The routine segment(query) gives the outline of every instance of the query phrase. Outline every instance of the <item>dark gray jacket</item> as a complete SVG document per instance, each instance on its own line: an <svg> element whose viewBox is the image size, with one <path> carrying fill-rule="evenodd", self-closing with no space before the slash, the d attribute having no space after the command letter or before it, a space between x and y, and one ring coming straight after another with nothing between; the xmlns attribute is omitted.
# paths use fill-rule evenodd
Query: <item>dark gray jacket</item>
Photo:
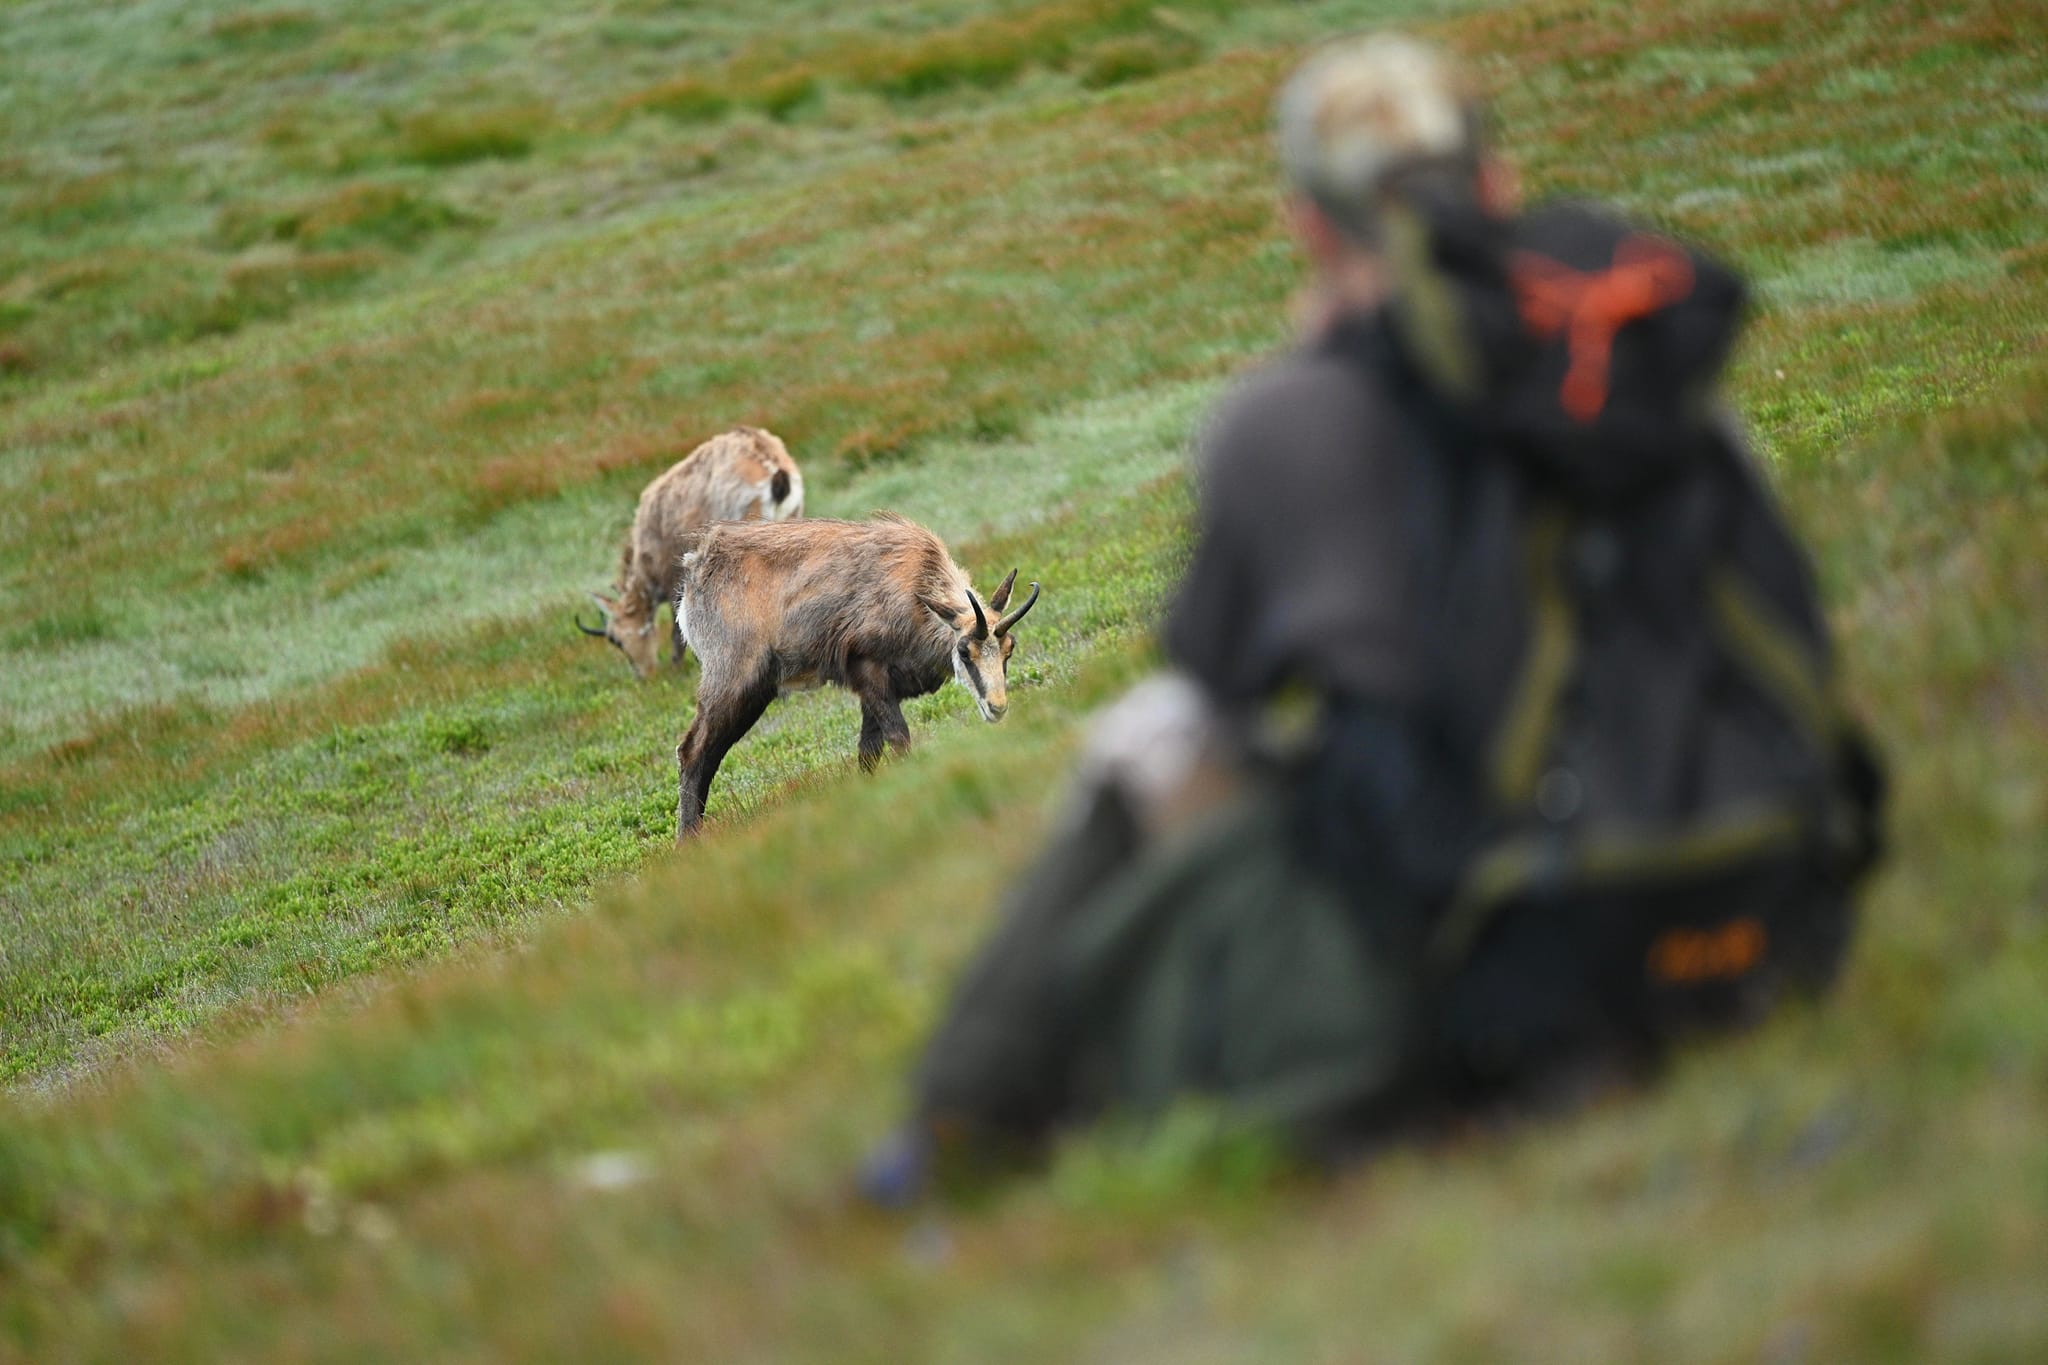
<svg viewBox="0 0 2048 1365"><path fill-rule="evenodd" d="M1201 445L1198 469L1201 509L1198 544L1164 628L1167 654L1226 710L1247 710L1287 683L1301 682L1317 692L1402 704L1418 682L1411 503L1416 494L1414 432L1355 354L1378 325L1374 316L1358 316L1275 362L1241 385L1214 414Z"/></svg>

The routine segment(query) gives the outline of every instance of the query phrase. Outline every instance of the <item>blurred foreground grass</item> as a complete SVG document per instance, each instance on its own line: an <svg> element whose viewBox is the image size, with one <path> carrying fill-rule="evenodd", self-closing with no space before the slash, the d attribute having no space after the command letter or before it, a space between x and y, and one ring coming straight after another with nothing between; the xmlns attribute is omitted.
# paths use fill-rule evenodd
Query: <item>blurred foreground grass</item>
<svg viewBox="0 0 2048 1365"><path fill-rule="evenodd" d="M1512 5L1437 28L1478 62L1535 189L1601 193L1730 253L1759 277L1762 303L1735 384L1828 582L1855 692L1895 760L1897 844L1842 991L1828 1007L1683 1062L1664 1088L1552 1125L1398 1155L1335 1184L1282 1178L1208 1144L1195 1117L1145 1139L1077 1142L1045 1180L909 1229L848 1212L841 1177L894 1110L902 1067L1006 876L1031 849L1083 713L1147 665L1142 638L1182 554L1185 487L1168 476L1216 377L1277 340L1292 268L1272 228L1263 107L1295 40L1403 6L808 5L792 0L743 20L631 2L585 13L422 5L247 11L161 4L103 13L14 5L0 106L12 158L0 221L0 1074L0 1359L567 1358L2033 1360L2048 1350L2048 1005L2048 633L2041 628L2048 463L2042 15L2002 4ZM893 505L933 522L984 580L1016 563L1048 586L1018 656L1019 703L993 730L944 693L912 711L920 751L868 782L851 773L852 705L830 694L784 701L732 758L713 799L714 837L676 857L665 846L688 677L642 687L565 625L580 589L600 582L638 484L707 430L756 419L789 433L824 512Z"/></svg>

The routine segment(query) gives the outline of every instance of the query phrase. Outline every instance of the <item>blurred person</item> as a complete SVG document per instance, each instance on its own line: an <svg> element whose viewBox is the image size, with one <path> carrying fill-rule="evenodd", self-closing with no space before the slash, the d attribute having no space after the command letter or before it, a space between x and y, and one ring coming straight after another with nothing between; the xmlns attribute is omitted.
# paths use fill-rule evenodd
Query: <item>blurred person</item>
<svg viewBox="0 0 2048 1365"><path fill-rule="evenodd" d="M1111 1113L1151 1116L1195 1094L1318 1155L1341 1153L1435 1115L1571 1091L1585 1078L1640 1073L1685 1031L1754 1019L1790 989L1825 987L1849 938L1855 886L1876 855L1880 772L1840 705L1810 575L1712 389L1740 322L1741 283L1713 260L1587 207L1520 209L1468 78L1445 52L1387 34L1326 47L1292 75L1275 105L1288 225L1308 264L1295 349L1237 387L1200 439L1198 540L1162 632L1171 672L1147 681L1095 719L1067 808L1049 846L1007 897L995 935L968 967L914 1077L912 1116L863 1173L870 1197L898 1203L927 1188L935 1156L1040 1152L1063 1127Z"/></svg>

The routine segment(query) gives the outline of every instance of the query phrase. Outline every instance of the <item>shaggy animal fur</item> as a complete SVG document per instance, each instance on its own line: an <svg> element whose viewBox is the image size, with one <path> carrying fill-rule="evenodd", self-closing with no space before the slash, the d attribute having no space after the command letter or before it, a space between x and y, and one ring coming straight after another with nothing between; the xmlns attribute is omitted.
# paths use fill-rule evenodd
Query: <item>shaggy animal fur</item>
<svg viewBox="0 0 2048 1365"><path fill-rule="evenodd" d="M780 692L830 684L854 692L863 711L858 751L862 768L871 770L886 745L901 752L911 744L900 701L935 691L952 675L973 695L985 720L999 721L1007 708L1006 667L1016 642L1009 632L1037 600L1038 584L1024 603L1003 617L1017 573L1014 569L983 607L966 575L932 532L890 513L866 522L721 523L708 529L685 559L679 612L702 667L695 716L679 748L678 839L689 836L701 820L712 779L730 747L748 732Z"/></svg>
<svg viewBox="0 0 2048 1365"><path fill-rule="evenodd" d="M656 618L663 603L673 608L680 585L681 558L705 526L713 521L778 521L802 517L803 476L780 439L761 428L737 427L705 442L645 487L623 548L611 597L591 594L603 613L603 629L582 628L617 645L640 677L649 676L657 666ZM671 662L680 663L688 643L679 618L671 625Z"/></svg>

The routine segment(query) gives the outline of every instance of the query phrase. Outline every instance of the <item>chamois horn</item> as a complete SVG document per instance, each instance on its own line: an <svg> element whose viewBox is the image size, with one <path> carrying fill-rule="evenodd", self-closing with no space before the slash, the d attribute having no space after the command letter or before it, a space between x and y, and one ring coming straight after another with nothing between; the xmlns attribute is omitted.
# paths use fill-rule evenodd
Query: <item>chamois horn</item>
<svg viewBox="0 0 2048 1365"><path fill-rule="evenodd" d="M989 607L998 612L1002 612L1007 606L1018 571L1014 567L989 598Z"/></svg>
<svg viewBox="0 0 2048 1365"><path fill-rule="evenodd" d="M587 594L600 610L600 628L593 628L582 624L579 611L574 617L575 623L582 632L593 637L610 639L608 628L611 612L610 608L603 598L593 592Z"/></svg>
<svg viewBox="0 0 2048 1365"><path fill-rule="evenodd" d="M1030 611L1038 599L1040 592L1040 584L1032 581L1029 594L1022 604L1001 618L994 627L993 634L999 637L1003 636Z"/></svg>

